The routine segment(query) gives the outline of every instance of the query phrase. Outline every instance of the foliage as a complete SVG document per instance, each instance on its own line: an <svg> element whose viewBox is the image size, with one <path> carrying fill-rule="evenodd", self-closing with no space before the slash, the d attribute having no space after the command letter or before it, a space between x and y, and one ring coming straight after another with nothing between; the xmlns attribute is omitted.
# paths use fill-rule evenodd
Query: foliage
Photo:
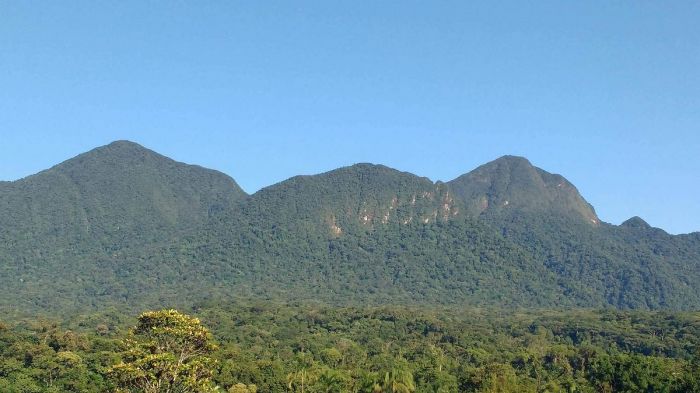
<svg viewBox="0 0 700 393"><path fill-rule="evenodd" d="M504 157L445 184L379 165L359 164L312 176L297 176L247 196L231 178L215 171L176 162L132 143L121 141L93 150L33 176L13 182L0 183L0 311L10 316L112 309L120 313L167 306L182 308L210 298L228 302L248 295L262 299L315 301L342 306L357 304L408 304L545 308L558 307L614 307L622 309L658 309L691 310L700 308L700 234L672 236L635 218L620 227L598 222L594 211L565 178L538 169L522 158Z"/></svg>
<svg viewBox="0 0 700 393"><path fill-rule="evenodd" d="M109 372L120 392L147 393L172 392L187 392L200 393L213 390L211 375L212 360L207 357L215 348L211 341L211 336L208 330L202 326L199 320L180 313L174 310L164 310L144 313L139 316L137 325L130 334L130 338L125 341L126 351L122 356L123 361L113 366Z"/></svg>
<svg viewBox="0 0 700 393"><path fill-rule="evenodd" d="M148 377L153 381L164 376L172 381L175 352L193 354L178 372L187 380L194 364L207 364L206 370L199 368L196 388L187 383L180 391L206 391L210 389L235 393L330 392L384 393L393 392L438 393L457 392L700 392L700 356L700 314L601 310L545 311L505 311L480 309L383 307L344 308L282 304L253 301L226 305L200 304L193 310L210 328L219 346L211 346L213 340L198 319L168 310L144 313L128 333L120 326L101 334L98 325L128 324L126 317L109 314L74 316L59 324L34 319L11 324L0 330L0 385L2 392L79 392L146 391L129 383ZM144 360L156 354L157 361Z"/></svg>

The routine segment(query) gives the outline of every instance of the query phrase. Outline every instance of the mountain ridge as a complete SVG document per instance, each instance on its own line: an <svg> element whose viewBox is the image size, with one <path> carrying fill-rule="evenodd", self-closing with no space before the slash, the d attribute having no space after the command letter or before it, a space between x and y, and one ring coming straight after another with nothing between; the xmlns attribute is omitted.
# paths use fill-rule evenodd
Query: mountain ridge
<svg viewBox="0 0 700 393"><path fill-rule="evenodd" d="M451 180L433 180L427 177L410 172L388 166L384 164L367 162L358 162L322 172L311 174L296 175L284 180L265 186L250 194L246 193L235 181L231 175L218 170L204 167L199 165L180 162L171 159L141 145L139 143L124 139L125 140L116 140L102 146L97 147L86 152L65 160L51 167L15 180L0 180L0 186L5 185L11 185L50 170L74 159L89 153L98 151L102 149L117 146L128 146L136 150L146 151L172 161L176 163L217 173L229 178L234 182L234 188L240 191L246 196L251 196L264 190L295 178L301 178L317 176L326 174L347 168L367 166L385 168L399 173L411 175L431 182L434 184L453 184L457 182L462 178L466 177L482 167L505 161L518 161L528 165L544 174L564 181L578 192L575 186L560 174L547 172L542 169L535 166L525 157L516 155L506 154L498 157L492 160L458 176ZM605 223L611 225L616 225L604 221L599 218L590 204L581 196L584 202L591 208L592 212L586 215L600 223ZM686 233L681 233L676 235L687 235L700 233L700 231L693 231ZM622 226L628 220L616 226Z"/></svg>
<svg viewBox="0 0 700 393"><path fill-rule="evenodd" d="M38 309L146 304L159 305L244 295L362 303L408 302L541 307L594 307L690 309L700 307L700 235L673 236L657 230L639 230L643 221L633 220L618 226L599 221L593 208L563 176L544 171L520 156L503 156L445 183L378 164L360 163L313 175L296 176L247 195L229 175L197 166L179 163L132 142L118 141L82 154L27 178L0 185L0 309L11 309L21 303Z"/></svg>

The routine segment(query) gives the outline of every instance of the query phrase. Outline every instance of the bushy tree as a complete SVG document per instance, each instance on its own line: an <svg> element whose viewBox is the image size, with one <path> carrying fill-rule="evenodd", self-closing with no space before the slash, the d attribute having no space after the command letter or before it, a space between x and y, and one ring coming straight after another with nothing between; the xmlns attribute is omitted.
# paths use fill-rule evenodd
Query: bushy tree
<svg viewBox="0 0 700 393"><path fill-rule="evenodd" d="M126 349L123 355L123 361L111 368L110 374L119 392L142 393L178 392L189 393L201 393L215 390L211 380L211 359L207 356L215 349L210 333L199 320L174 310L144 312L139 316L137 325L132 331L129 338L124 342Z"/></svg>
<svg viewBox="0 0 700 393"><path fill-rule="evenodd" d="M242 383L238 383L229 388L228 392L231 393L256 393L257 389L256 385L250 384L251 385L246 385Z"/></svg>

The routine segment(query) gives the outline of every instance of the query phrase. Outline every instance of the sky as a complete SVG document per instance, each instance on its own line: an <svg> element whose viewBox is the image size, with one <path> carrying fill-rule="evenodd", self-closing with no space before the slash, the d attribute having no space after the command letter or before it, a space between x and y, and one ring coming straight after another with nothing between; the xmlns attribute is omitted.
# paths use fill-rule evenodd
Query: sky
<svg viewBox="0 0 700 393"><path fill-rule="evenodd" d="M635 215L674 234L700 230L700 1L537 1L316 1L192 1L146 2L0 1L0 181L22 178L113 140L129 139L177 160L217 169L233 177L248 193L298 174L314 174L359 162L378 163L445 182L505 154L522 155L543 169L566 176L607 222L617 224Z"/></svg>

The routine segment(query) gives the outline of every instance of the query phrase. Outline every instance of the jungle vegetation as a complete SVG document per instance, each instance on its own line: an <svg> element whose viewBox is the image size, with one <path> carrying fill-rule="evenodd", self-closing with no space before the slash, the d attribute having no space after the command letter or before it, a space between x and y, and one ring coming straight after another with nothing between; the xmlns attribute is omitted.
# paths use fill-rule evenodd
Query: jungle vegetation
<svg viewBox="0 0 700 393"><path fill-rule="evenodd" d="M0 183L0 391L5 393L66 392L311 392L423 393L437 392L700 392L700 233L673 236L635 217L619 225L603 223L575 187L563 177L538 168L522 157L504 156L448 182L437 182L380 165L358 164L311 176L297 176L248 195L226 174L192 165L182 164L130 142L118 140L22 180Z"/></svg>
<svg viewBox="0 0 700 393"><path fill-rule="evenodd" d="M697 310L700 306L700 233L673 236L636 218L617 226L600 221L593 208L564 177L546 172L520 157L504 156L448 182L437 182L379 165L359 164L316 175L295 177L248 195L226 174L192 165L182 164L128 141L118 141L78 156L45 171L14 182L0 182L0 311L13 317L36 313L60 315L114 306L132 313L169 306L186 307L207 299L233 300L241 296L285 301L291 299L318 301L341 306L357 304L406 304L553 308L572 307L666 310Z"/></svg>
<svg viewBox="0 0 700 393"><path fill-rule="evenodd" d="M62 322L32 319L3 324L0 328L0 384L3 392L244 392L645 392L700 392L700 314L603 310L506 312L484 309L428 309L405 307L349 307L345 308L250 301L224 305L200 304L190 310L196 317L172 310L144 312L136 318L113 311L69 318Z"/></svg>

